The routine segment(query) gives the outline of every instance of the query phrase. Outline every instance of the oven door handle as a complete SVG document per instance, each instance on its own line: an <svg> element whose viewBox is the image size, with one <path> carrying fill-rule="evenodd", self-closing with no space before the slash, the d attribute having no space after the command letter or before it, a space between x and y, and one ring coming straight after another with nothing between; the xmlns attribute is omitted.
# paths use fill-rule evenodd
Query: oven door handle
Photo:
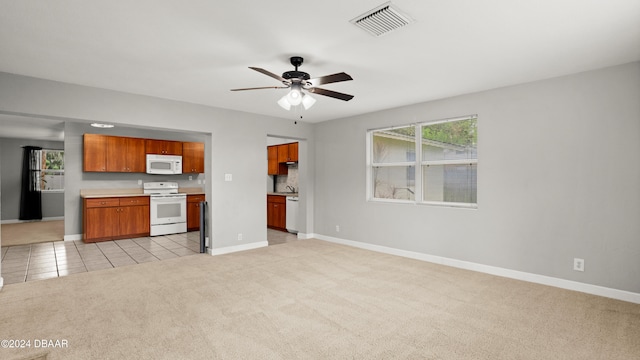
<svg viewBox="0 0 640 360"><path fill-rule="evenodd" d="M154 202L175 202L177 198L179 200L185 199L186 201L186 196L163 196L161 197L151 197L151 199L150 200Z"/></svg>

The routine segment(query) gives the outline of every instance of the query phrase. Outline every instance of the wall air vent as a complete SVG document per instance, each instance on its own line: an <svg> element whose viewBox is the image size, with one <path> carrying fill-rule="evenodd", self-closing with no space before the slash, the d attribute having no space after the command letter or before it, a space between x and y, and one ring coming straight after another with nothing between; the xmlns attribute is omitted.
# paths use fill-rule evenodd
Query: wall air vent
<svg viewBox="0 0 640 360"><path fill-rule="evenodd" d="M395 6L391 2L387 2L351 20L350 22L371 34L377 37L412 23L414 20Z"/></svg>

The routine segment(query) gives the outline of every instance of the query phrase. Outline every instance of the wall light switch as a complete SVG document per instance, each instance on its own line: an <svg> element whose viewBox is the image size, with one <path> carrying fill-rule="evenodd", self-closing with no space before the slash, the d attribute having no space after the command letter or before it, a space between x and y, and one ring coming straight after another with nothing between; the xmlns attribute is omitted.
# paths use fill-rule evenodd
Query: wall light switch
<svg viewBox="0 0 640 360"><path fill-rule="evenodd" d="M232 174L225 174L225 181L230 181L228 182L232 181Z"/></svg>

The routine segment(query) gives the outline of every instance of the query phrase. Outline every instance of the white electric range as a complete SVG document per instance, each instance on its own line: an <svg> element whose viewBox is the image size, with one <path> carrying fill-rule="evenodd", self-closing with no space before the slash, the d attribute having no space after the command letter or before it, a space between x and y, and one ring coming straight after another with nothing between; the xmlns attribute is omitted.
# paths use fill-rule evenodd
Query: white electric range
<svg viewBox="0 0 640 360"><path fill-rule="evenodd" d="M150 194L150 235L154 236L178 233L183 233L187 231L186 218L186 194L179 194L179 186L177 182L148 182L143 184L144 194Z"/></svg>

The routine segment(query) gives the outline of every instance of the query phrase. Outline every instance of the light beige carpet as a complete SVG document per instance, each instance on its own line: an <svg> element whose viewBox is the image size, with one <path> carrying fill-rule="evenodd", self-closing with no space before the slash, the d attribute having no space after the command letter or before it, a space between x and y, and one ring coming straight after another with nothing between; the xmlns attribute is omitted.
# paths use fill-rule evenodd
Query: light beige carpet
<svg viewBox="0 0 640 360"><path fill-rule="evenodd" d="M50 221L34 221L18 223L4 224L0 225L0 244L2 247L37 243L55 241L60 241L64 239L64 220L54 220Z"/></svg>
<svg viewBox="0 0 640 360"><path fill-rule="evenodd" d="M254 250L219 256L197 255L162 261L5 286L0 293L0 339L35 339L68 340L68 348L36 349L0 349L1 359L20 359L48 352L48 359L537 359L640 359L640 305L387 255L316 240L302 240Z"/></svg>

